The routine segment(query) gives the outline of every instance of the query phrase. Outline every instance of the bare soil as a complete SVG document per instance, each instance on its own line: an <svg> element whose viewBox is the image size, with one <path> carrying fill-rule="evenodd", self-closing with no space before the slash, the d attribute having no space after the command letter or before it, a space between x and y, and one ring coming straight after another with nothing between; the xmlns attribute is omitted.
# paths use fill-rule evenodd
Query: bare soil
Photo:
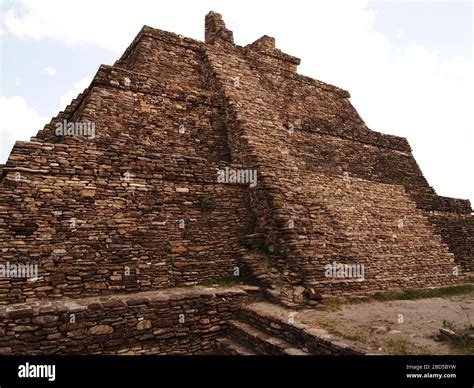
<svg viewBox="0 0 474 388"><path fill-rule="evenodd" d="M387 354L473 354L474 337L471 333L470 339L462 346L456 346L450 341L440 341L436 339L440 328L444 327L456 330L465 330L474 324L474 296L468 294L439 298L440 297L414 300L378 301L340 305L336 311L329 309L315 309L298 311L294 319L310 326L323 328L332 334L361 343L373 353Z"/></svg>

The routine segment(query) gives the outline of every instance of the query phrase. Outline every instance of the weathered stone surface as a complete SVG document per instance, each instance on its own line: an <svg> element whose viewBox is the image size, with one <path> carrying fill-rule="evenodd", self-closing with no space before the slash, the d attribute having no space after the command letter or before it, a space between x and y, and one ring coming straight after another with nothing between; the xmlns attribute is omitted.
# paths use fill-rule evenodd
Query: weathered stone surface
<svg viewBox="0 0 474 388"><path fill-rule="evenodd" d="M101 309L94 308L96 298L92 297L77 299L76 305L61 300L34 302L28 311L29 315L17 319L14 309L9 309L1 323L6 329L0 326L0 354L32 354L36 352L43 354L57 353L64 354L88 354L94 351L95 344L101 342L101 353L110 354L121 354L125 351L135 354L188 354L211 351L213 347L213 339L220 335L224 329L226 321L233 316L247 296L244 290L232 288L220 288L217 296L216 289L197 287L144 292L137 294L132 298L126 295L115 295L101 298ZM31 341L26 342L22 339L27 334L35 337L34 345ZM30 320L37 325L44 325L41 331L38 326L30 325ZM129 300L140 301L140 304L129 304ZM82 347L76 347L79 341ZM73 313L75 320L70 320Z"/></svg>
<svg viewBox="0 0 474 388"><path fill-rule="evenodd" d="M369 130L350 102L348 91L296 73L300 60L279 50L273 38L264 36L243 48L234 44L232 31L227 29L220 15L212 12L206 18L205 42L201 42L145 26L114 66L101 65L90 86L28 142L17 141L5 166L0 166L0 264L22 261L38 264L38 277L27 279L0 278L0 304L9 306L0 312L5 333L0 336L0 347L17 353L50 349L57 340L65 353L91 334L97 344L82 344L81 352L102 347L103 336L110 336L111 344L124 338L135 341L138 333L148 342L148 328L167 341L158 351L171 354L175 339L197 334L197 343L185 345L178 341L177 353L195 349L204 337L220 331L233 304L225 301L240 297L239 291L212 291L191 295L184 291L163 295L157 290L203 283L245 274L262 284L266 295L288 304L317 302L304 300L311 288L315 295L367 294L380 290L414 287L435 287L463 282L474 257L474 219L469 201L438 196L425 180L406 139ZM94 122L95 138L55 135L56 124L64 121ZM36 326L48 330L43 344L33 349L18 341L11 345L5 338L9 329L29 337ZM327 268L335 263L364 265L364 278L327 276ZM256 171L254 184L219 180L219 170ZM181 313L191 326L176 326ZM110 352L130 352L112 344ZM201 302L215 307L204 313ZM109 299L115 293L134 295ZM144 292L158 293L145 297Z"/></svg>
<svg viewBox="0 0 474 388"><path fill-rule="evenodd" d="M246 257L246 250L272 246L278 254L267 258L280 269L262 270L252 266L253 275L281 299L294 299L294 287L312 287L323 293L362 293L376 289L435 286L460 282L474 255L474 223L469 202L437 196L424 178L405 139L372 131L366 126L349 101L349 93L337 87L299 75L296 71L299 59L277 50L275 40L267 35L244 47L236 46L220 15L212 12L206 17L205 43L145 27L114 66L100 66L92 85L29 142L17 142L4 168L0 189L0 217L6 221L0 227L1 262L18 260L27 251L39 264L39 281L0 282L0 303L20 302L57 294L70 297L99 295L119 291L141 291L203 282L232 275ZM336 256L341 263L356 263L365 265L365 280L361 282L326 277L324 269ZM95 123L95 138L55 136L55 123L72 120ZM216 171L225 168L258 170L256 186L218 182ZM44 202L48 211L25 205ZM271 288L282 283L281 291ZM245 236L263 236L250 240ZM119 255L122 265L115 265Z"/></svg>
<svg viewBox="0 0 474 388"><path fill-rule="evenodd" d="M95 195L95 190L85 189L80 191L80 195L83 197L94 197Z"/></svg>
<svg viewBox="0 0 474 388"><path fill-rule="evenodd" d="M141 330L150 329L152 326L152 324L150 320L143 320L137 323L137 330Z"/></svg>
<svg viewBox="0 0 474 388"><path fill-rule="evenodd" d="M93 335L98 335L109 334L113 333L114 330L113 327L112 327L108 325L97 325L93 327L92 326L89 330L89 333Z"/></svg>
<svg viewBox="0 0 474 388"><path fill-rule="evenodd" d="M52 315L42 315L33 319L33 322L41 325L50 323L54 322L58 320L58 316Z"/></svg>

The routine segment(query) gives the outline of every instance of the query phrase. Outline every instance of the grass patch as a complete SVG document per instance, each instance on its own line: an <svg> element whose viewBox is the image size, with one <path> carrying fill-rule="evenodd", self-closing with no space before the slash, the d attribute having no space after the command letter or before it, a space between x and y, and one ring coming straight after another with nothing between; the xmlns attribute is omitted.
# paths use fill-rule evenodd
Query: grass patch
<svg viewBox="0 0 474 388"><path fill-rule="evenodd" d="M410 346L409 342L404 338L391 338L386 343L389 350L393 353L397 355L404 355L409 354Z"/></svg>
<svg viewBox="0 0 474 388"><path fill-rule="evenodd" d="M215 279L211 281L203 283L204 286L213 287L219 286L220 287L230 287L238 285L257 285L257 281L255 280L240 276L227 276L229 277L218 278L220 279Z"/></svg>
<svg viewBox="0 0 474 388"><path fill-rule="evenodd" d="M329 333L337 337L352 341L361 344L365 347L385 353L398 355L419 354L424 354L422 349L415 349L407 338L383 338L382 340L373 335L369 328L343 327L335 328L333 322L318 321L318 325L325 329Z"/></svg>
<svg viewBox="0 0 474 388"><path fill-rule="evenodd" d="M439 297L446 297L458 295L474 294L474 284L466 284L464 285L451 286L437 289L409 289L397 291L391 291L379 292L367 297L331 297L323 299L321 306L322 309L328 311L338 311L343 305L350 304L357 304L377 301L386 302L384 301L407 300L412 300Z"/></svg>
<svg viewBox="0 0 474 388"><path fill-rule="evenodd" d="M49 143L56 144L61 142L62 140L62 136L60 136L54 135L49 141Z"/></svg>
<svg viewBox="0 0 474 388"><path fill-rule="evenodd" d="M469 294L474 294L474 284L466 284L464 285L450 286L442 288L432 289L409 289L397 291L390 291L377 293L373 295L370 299L381 301L402 300L412 300L428 298L441 297L446 297L458 295Z"/></svg>
<svg viewBox="0 0 474 388"><path fill-rule="evenodd" d="M374 301L367 297L344 297L341 296L337 297L333 297L323 298L322 301L321 308L326 311L336 311L340 309L343 305L350 304L355 304L366 303L372 301Z"/></svg>
<svg viewBox="0 0 474 388"><path fill-rule="evenodd" d="M454 322L446 320L443 320L443 328L446 328L450 330L455 331L456 329Z"/></svg>
<svg viewBox="0 0 474 388"><path fill-rule="evenodd" d="M207 210L213 207L213 202L212 198L208 195L204 195L206 196L201 197L201 205L202 209Z"/></svg>
<svg viewBox="0 0 474 388"><path fill-rule="evenodd" d="M343 331L336 328L333 325L326 322L319 322L319 325L329 333L337 337L342 338L356 342L364 344L367 344L371 342L369 337L365 334L358 333L352 332L352 333L346 330Z"/></svg>
<svg viewBox="0 0 474 388"><path fill-rule="evenodd" d="M265 245L259 248L259 252L266 256L279 256L281 255L278 249L273 246L269 246Z"/></svg>
<svg viewBox="0 0 474 388"><path fill-rule="evenodd" d="M323 299L323 302L321 306L325 311L336 311L340 309L342 305L346 304L350 301L348 300L343 298L337 297L332 297L327 299Z"/></svg>
<svg viewBox="0 0 474 388"><path fill-rule="evenodd" d="M456 338L449 340L449 342L450 346L458 352L458 353L466 355L470 355L474 354L474 342L472 339L466 338Z"/></svg>
<svg viewBox="0 0 474 388"><path fill-rule="evenodd" d="M457 334L457 337L439 336L442 341L448 343L451 348L457 352L455 353L461 354L470 355L474 354L474 327L472 324L466 325L462 330L458 330L453 322L445 320L443 322L443 327L447 329L451 330Z"/></svg>

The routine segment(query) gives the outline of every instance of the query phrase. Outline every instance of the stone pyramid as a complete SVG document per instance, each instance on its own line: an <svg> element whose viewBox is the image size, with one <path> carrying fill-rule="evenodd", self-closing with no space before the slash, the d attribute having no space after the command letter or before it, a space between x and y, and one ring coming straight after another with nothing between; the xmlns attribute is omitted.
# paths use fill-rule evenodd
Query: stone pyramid
<svg viewBox="0 0 474 388"><path fill-rule="evenodd" d="M221 299L239 300L241 291L195 294L194 287L237 277L256 282L266 297L287 305L311 303L313 299L334 295L364 295L380 290L435 287L465 282L474 256L474 219L469 201L438 196L423 176L406 139L369 130L350 102L348 91L296 73L300 60L277 49L273 38L265 36L244 47L234 44L232 31L227 29L220 15L211 11L205 18L205 42L144 26L114 66L101 65L90 86L28 142L17 141L6 164L0 167L0 263L4 267L16 263L38 264L38 274L33 278L0 277L0 318L0 352L47 352L54 348L53 339L63 344L62 352L105 352L98 344L82 345L88 335L116 335L119 318L134 316L133 330L156 330L156 306L167 309L219 304ZM32 328L23 330L15 341L7 335L26 318ZM212 331L212 320L205 314L192 318ZM202 339L180 349L190 353L202 346ZM75 312L84 318L83 326L68 321ZM131 347L118 346L123 335L114 339L110 352Z"/></svg>

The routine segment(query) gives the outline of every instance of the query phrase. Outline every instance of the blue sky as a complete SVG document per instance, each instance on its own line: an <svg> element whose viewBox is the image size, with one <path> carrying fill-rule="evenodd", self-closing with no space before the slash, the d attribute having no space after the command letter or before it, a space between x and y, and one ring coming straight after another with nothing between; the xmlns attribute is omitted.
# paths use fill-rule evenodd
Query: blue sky
<svg viewBox="0 0 474 388"><path fill-rule="evenodd" d="M473 38L472 33L472 2L435 1L369 1L368 6L377 12L374 25L375 29L388 37L400 48L407 48L414 41L420 42L428 49L438 51L443 58L447 59L458 56L472 57Z"/></svg>
<svg viewBox="0 0 474 388"><path fill-rule="evenodd" d="M2 49L2 96L11 97L19 95L24 96L40 114L48 117L56 114L59 107L59 97L71 89L71 85L78 80L95 73L100 63L112 63L116 58L116 53L89 45L81 44L75 47L67 47L61 42L50 38L40 42L35 40L14 38L5 39ZM50 75L44 70L49 67L56 69L55 75Z"/></svg>
<svg viewBox="0 0 474 388"><path fill-rule="evenodd" d="M471 1L399 1L333 0L313 2L305 0L283 1L245 1L225 2L214 0L162 2L142 0L128 1L88 0L0 0L0 59L1 73L0 96L0 163L4 163L15 140L28 140L66 104L86 87L101 64L113 64L144 24L203 40L203 17L210 9L222 13L238 44L245 45L265 34L275 36L278 48L303 60L298 72L349 90L352 96L351 101L372 130L408 137L416 158L429 181L439 194L474 200L472 177L474 135L474 121L471 114L473 103L473 7Z"/></svg>

